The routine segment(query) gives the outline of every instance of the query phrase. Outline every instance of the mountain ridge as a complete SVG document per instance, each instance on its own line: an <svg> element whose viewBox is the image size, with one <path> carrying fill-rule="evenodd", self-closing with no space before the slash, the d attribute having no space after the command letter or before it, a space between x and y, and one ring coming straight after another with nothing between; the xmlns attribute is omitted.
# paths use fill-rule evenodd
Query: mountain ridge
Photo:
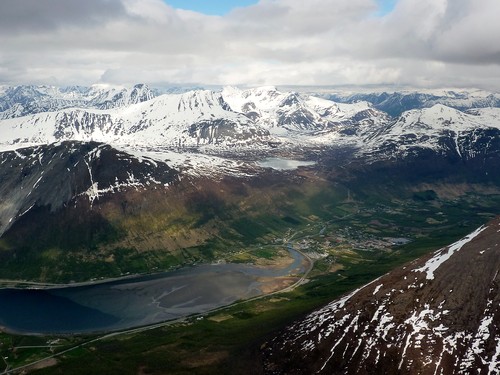
<svg viewBox="0 0 500 375"><path fill-rule="evenodd" d="M497 93L474 89L468 90L459 89L423 90L414 89L416 90L384 91L364 92L360 93L344 92L321 93L321 97L344 103L353 103L361 100L370 102L376 108L385 112L394 117L398 117L404 112L408 110L426 108L431 107L437 104L441 104L463 111L475 108L500 107L500 95Z"/></svg>
<svg viewBox="0 0 500 375"><path fill-rule="evenodd" d="M90 205L104 195L126 189L135 189L153 185L166 186L177 179L178 172L168 167L165 163L153 161L144 158L140 159L117 150L108 145L94 142L81 143L68 141L53 145L45 145L0 153L0 178L2 182L0 189L0 236L25 214L35 207L48 207L51 212L55 212L80 196L84 196Z"/></svg>
<svg viewBox="0 0 500 375"><path fill-rule="evenodd" d="M158 95L158 91L151 89L145 84L137 84L131 88L115 87L111 87L104 85L94 85L89 87L77 86L60 87L50 86L22 86L4 87L0 96L0 119L4 119L20 117L32 114L54 111L70 108L109 109L138 103L149 100Z"/></svg>
<svg viewBox="0 0 500 375"><path fill-rule="evenodd" d="M11 148L69 140L82 141L98 141L113 144L139 144L170 148L197 148L207 146L226 149L260 147L264 149L278 145L294 147L334 147L348 144L356 146L361 154L384 154L388 144L392 144L401 151L409 147L440 149L440 138L449 138L448 143L455 143L455 150L461 153L457 138L478 129L500 130L500 110L496 108L475 109L464 112L439 104L429 108L413 109L394 119L365 102L350 104L337 103L309 95L292 92L281 92L272 87L243 90L227 87L221 91L198 90L180 94L169 94L154 96L144 86L136 85L137 94L127 93L138 102L104 109L92 108L67 108L57 111L36 113L25 116L0 120L0 142Z"/></svg>
<svg viewBox="0 0 500 375"><path fill-rule="evenodd" d="M500 225L499 217L455 243L391 272L384 276L315 312L287 328L285 332L268 343L269 347L265 349L267 374L295 374L320 373L339 374L350 373L371 374L378 373L423 374L467 374L480 369L492 374L500 372L500 315L498 290Z"/></svg>

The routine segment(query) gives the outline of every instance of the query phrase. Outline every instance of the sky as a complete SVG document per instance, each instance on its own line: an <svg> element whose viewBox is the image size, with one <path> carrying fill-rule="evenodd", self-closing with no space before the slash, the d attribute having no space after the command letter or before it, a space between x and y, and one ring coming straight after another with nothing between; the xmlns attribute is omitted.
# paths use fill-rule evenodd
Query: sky
<svg viewBox="0 0 500 375"><path fill-rule="evenodd" d="M258 0L164 0L164 2L171 6L175 8L194 11L202 13L208 15L217 15L222 16L228 13L232 10L236 8L242 7L246 7L258 3Z"/></svg>
<svg viewBox="0 0 500 375"><path fill-rule="evenodd" d="M212 1L204 0L164 0L165 3L175 8L194 11L208 15L216 15L221 16L225 15L235 8L247 7L258 3L258 0L210 0ZM393 10L397 0L377 0L377 4L379 8L379 15L384 15Z"/></svg>
<svg viewBox="0 0 500 375"><path fill-rule="evenodd" d="M141 82L155 86L214 85L257 86L263 85L353 86L408 86L418 88L480 88L500 92L500 21L500 0L239 0L233 1L169 0L0 0L0 85L43 84L60 86L93 84L130 85Z"/></svg>

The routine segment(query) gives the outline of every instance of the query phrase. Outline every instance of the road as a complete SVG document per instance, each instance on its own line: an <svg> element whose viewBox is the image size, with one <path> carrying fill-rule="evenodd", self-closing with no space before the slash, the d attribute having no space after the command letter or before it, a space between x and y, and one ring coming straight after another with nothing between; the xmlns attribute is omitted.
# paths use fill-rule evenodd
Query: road
<svg viewBox="0 0 500 375"><path fill-rule="evenodd" d="M61 288L93 285L107 283L115 281L120 281L147 275L155 275L152 273L145 273L139 274L132 274L118 277L98 279L80 282L62 283L60 284L28 281L22 280L0 279L0 287L6 287L13 286L17 287L22 286L31 287L39 289L44 289Z"/></svg>

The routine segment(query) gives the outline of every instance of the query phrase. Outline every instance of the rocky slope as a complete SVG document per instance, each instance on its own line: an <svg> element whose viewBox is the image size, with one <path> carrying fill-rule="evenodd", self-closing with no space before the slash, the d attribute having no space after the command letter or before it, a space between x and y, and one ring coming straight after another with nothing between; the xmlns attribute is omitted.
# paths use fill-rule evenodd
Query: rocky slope
<svg viewBox="0 0 500 375"><path fill-rule="evenodd" d="M265 350L266 360L266 370L268 374L444 374L498 374L500 370L500 297L498 292L500 277L500 219L498 218L459 241L432 254L394 271L362 288L328 305L289 327L280 335L270 342Z"/></svg>
<svg viewBox="0 0 500 375"><path fill-rule="evenodd" d="M365 155L372 155L376 158L389 158L402 159L421 150L431 150L438 154L452 155L456 158L465 160L480 156L492 154L497 154L500 147L500 108L487 108L464 112L439 104L430 108L407 111L394 121L389 123L371 135L366 138L366 146L359 151Z"/></svg>
<svg viewBox="0 0 500 375"><path fill-rule="evenodd" d="M68 108L80 108L107 109L125 106L138 103L149 100L159 95L159 92L150 88L144 84L138 84L131 88L109 87L105 85L96 85L89 87L76 86L64 87L42 86L22 86L0 87L0 119L5 119L25 116L40 113L60 110Z"/></svg>
<svg viewBox="0 0 500 375"><path fill-rule="evenodd" d="M109 110L81 109L72 108L53 112L47 112L0 121L0 143L12 148L35 144L47 144L59 141L71 140L82 141L96 141L117 144L138 144L151 146L184 147L194 147L202 145L225 145L229 147L249 141L267 141L269 133L242 114L231 110L219 93L208 91L194 91L184 94L164 95L145 102Z"/></svg>
<svg viewBox="0 0 500 375"><path fill-rule="evenodd" d="M0 236L31 209L44 206L54 213L79 197L84 197L88 205L82 211L86 211L96 200L105 195L131 189L142 189L149 186L163 187L177 179L178 172L170 168L166 163L144 158L137 158L112 148L108 145L96 143L63 142L59 144L39 146L0 153L0 224Z"/></svg>
<svg viewBox="0 0 500 375"><path fill-rule="evenodd" d="M454 90L427 90L411 91L409 90L399 91L367 92L363 93L341 92L326 94L322 94L325 98L342 103L355 103L359 101L365 101L369 102L376 108L387 113L392 116L396 117L400 116L403 112L414 109L429 108L437 104L441 104L453 108L460 110L467 110L475 108L500 107L500 94L479 90Z"/></svg>

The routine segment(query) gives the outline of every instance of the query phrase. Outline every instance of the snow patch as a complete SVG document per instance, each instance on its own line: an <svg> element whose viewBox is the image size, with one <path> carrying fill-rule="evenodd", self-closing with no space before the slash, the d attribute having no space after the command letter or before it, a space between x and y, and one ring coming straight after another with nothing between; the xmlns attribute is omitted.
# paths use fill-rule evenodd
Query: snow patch
<svg viewBox="0 0 500 375"><path fill-rule="evenodd" d="M424 266L420 268L413 270L413 272L426 272L426 279L430 280L434 279L434 272L456 252L460 250L463 246L469 242L482 232L486 227L482 226L473 232L462 239L453 244L447 248L438 250L435 256L428 260Z"/></svg>
<svg viewBox="0 0 500 375"><path fill-rule="evenodd" d="M376 295L382 287L384 285L382 284L378 285L374 290L373 295Z"/></svg>

